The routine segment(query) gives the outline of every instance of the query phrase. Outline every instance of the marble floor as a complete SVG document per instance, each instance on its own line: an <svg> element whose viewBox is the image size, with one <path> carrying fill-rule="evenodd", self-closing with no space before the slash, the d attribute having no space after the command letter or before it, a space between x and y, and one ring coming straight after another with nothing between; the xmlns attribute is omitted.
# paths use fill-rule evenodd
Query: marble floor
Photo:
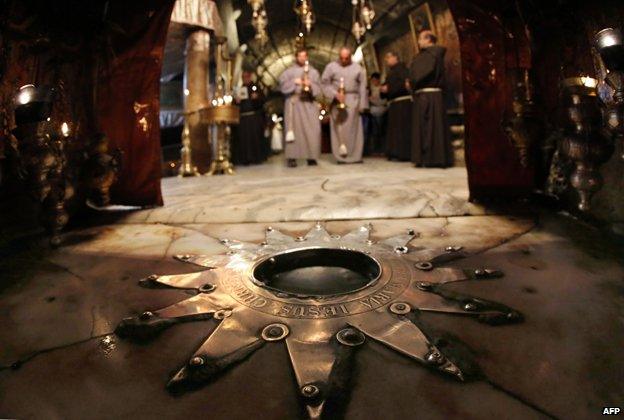
<svg viewBox="0 0 624 420"><path fill-rule="evenodd" d="M340 235L364 224L372 223L374 239L382 239L412 228L421 234L409 246L430 248L463 245L467 256L446 265L465 268L493 267L504 271L504 277L493 281L455 283L454 290L506 304L525 314L523 323L493 327L467 317L424 313L417 316L426 334L450 337L474 358L480 369L472 380L461 383L443 376L370 340L358 350L344 419L539 419L543 418L586 419L600 416L604 407L621 407L624 400L624 329L623 248L593 228L560 215L540 211L521 215L493 214L467 203L466 176L458 167L448 170L415 170L408 165L379 161L357 166L335 166L324 160L319 167L288 170L277 164L239 170L238 176L227 178L168 179L163 182L167 207L132 213L112 223L110 217L95 218L66 232L62 248L49 249L40 234L18 234L0 241L0 418L39 419L171 419L208 418L212 420L265 419L298 419L303 415L285 345L265 346L204 387L177 397L165 391L165 383L216 325L214 320L183 323L167 330L148 344L136 344L118 338L113 331L122 318L167 306L189 296L183 291L139 288L137 281L151 274L192 272L197 270L172 258L176 254L213 254L225 251L221 238L261 243L268 224L296 237L307 231L316 219L327 220L326 229ZM355 201L356 191L376 194ZM266 194L244 192L252 185ZM214 197L215 190L225 198L218 204ZM455 203L447 206L436 200ZM419 196L423 203L412 203Z"/></svg>
<svg viewBox="0 0 624 420"><path fill-rule="evenodd" d="M345 220L379 218L438 217L484 214L484 208L468 202L467 172L465 168L431 169L415 168L410 163L390 162L382 158L367 158L363 164L349 165L336 165L329 155L323 155L318 166L312 167L301 165L296 168L286 168L283 156L273 156L266 164L237 168L237 175L193 178L165 178L162 183L165 206L131 213L121 222L132 223L232 223L286 221Z"/></svg>

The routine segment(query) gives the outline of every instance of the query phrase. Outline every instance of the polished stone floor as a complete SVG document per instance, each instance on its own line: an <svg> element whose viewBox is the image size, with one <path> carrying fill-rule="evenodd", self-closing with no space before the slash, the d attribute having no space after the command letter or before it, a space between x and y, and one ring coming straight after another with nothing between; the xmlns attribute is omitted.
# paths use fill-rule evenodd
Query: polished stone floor
<svg viewBox="0 0 624 420"><path fill-rule="evenodd" d="M229 177L167 178L163 180L163 191L166 207L135 212L123 220L128 223L227 223L260 222L287 221L339 220L381 218L458 216L472 214L485 214L483 208L469 202L466 168L430 169L416 168L409 163L390 162L382 158L367 158L363 164L347 165L336 165L329 155L322 155L318 166L309 167L302 164L296 168L287 168L282 155L272 157L268 164L237 168L237 174Z"/></svg>
<svg viewBox="0 0 624 420"><path fill-rule="evenodd" d="M39 235L22 236L0 243L0 417L26 419L182 419L186 418L235 419L294 419L303 416L285 347L279 343L264 347L205 387L182 396L172 396L163 388L167 380L187 359L216 324L213 320L178 324L147 344L134 344L120 339L112 333L120 319L174 303L189 295L176 290L139 288L136 281L151 274L194 272L193 268L172 259L173 254L223 252L222 238L261 242L268 223L292 235L300 235L314 225L301 215L301 220L282 222L296 214L278 211L279 203L265 202L260 222L248 221L249 211L227 221L227 212L215 212L215 219L169 216L154 221L156 212L167 213L169 207L152 211L144 221L135 213L115 223L92 221L65 234L65 246L55 250L44 248ZM443 332L463 344L481 368L481 376L464 383L451 380L370 340L357 353L350 398L343 416L348 419L475 419L592 418L600 416L604 407L624 405L624 301L622 249L595 229L559 215L547 213L429 217L403 217L388 206L375 217L361 217L348 200L335 202L329 211L353 217L327 217L326 228L339 235L371 221L374 239L389 237L412 227L422 235L411 243L412 247L464 246L469 256L447 265L466 268L493 267L504 271L505 277L493 281L456 283L454 289L509 305L525 314L523 323L493 327L465 317L423 313L419 317L428 335ZM317 180L330 179L324 186L331 190L333 180L344 179L340 192L348 190L348 180L360 180L360 187L380 186L385 162L377 162L369 174L354 167L340 167L300 168L297 177L278 166L243 168L226 189L232 196L251 184L268 185L278 200L303 185L320 187ZM191 198L197 190L206 210L210 208L206 178L195 180L165 180L166 201L178 194ZM431 170L420 185L415 174L411 186L439 183L436 194L459 194L466 175L450 176L454 171ZM314 174L315 184L305 177L306 170Z"/></svg>

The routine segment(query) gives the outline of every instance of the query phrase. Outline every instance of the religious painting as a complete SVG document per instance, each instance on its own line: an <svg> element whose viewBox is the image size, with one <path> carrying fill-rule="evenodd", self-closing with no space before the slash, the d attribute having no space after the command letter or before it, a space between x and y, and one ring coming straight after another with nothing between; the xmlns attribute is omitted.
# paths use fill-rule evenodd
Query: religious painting
<svg viewBox="0 0 624 420"><path fill-rule="evenodd" d="M380 71L376 53L374 45L370 42L366 42L366 43L362 45L363 60L366 70L367 74L369 75L375 72L379 72Z"/></svg>
<svg viewBox="0 0 624 420"><path fill-rule="evenodd" d="M381 64L380 71L385 78L387 70L383 60L386 53L392 51L398 54L401 61L409 65L414 57L416 52L413 41L413 38L410 31L406 31L404 34L395 38L390 40L384 38L378 41L375 45L375 49L377 53L377 61Z"/></svg>
<svg viewBox="0 0 624 420"><path fill-rule="evenodd" d="M417 41L419 33L424 30L430 30L436 33L435 27L430 7L428 3L424 3L409 14L409 18L414 47L418 53L418 45Z"/></svg>

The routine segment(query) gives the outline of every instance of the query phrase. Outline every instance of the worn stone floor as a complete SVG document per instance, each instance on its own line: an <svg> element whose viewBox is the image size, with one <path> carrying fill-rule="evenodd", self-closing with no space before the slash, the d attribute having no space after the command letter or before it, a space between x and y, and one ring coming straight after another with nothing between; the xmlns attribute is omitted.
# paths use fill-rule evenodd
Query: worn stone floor
<svg viewBox="0 0 624 420"><path fill-rule="evenodd" d="M89 228L68 234L68 246L29 262L18 281L5 287L0 296L0 344L0 416L20 418L182 418L208 411L212 418L246 418L261 410L267 418L294 418L300 413L284 348L277 346L266 347L209 386L178 399L166 394L164 385L170 373L180 366L214 324L210 321L178 325L147 345L132 345L110 334L121 318L176 302L182 298L180 291L139 289L136 280L152 273L186 272L190 268L169 258L175 253L214 252L222 250L217 238L225 237L261 242L265 224L237 225L120 225ZM538 220L500 216L477 216L469 217L390 220L373 220L376 237L392 236L410 225L423 234L416 245L464 244L472 256L453 264L467 267L490 266L502 269L507 275L498 282L456 286L469 293L508 304L525 313L525 323L494 328L459 317L423 314L423 320L433 328L453 333L473 351L487 379L464 384L452 382L371 342L359 353L347 418L450 418L540 418L548 415L561 418L588 418L599 415L601 406L618 406L624 397L622 348L624 344L623 319L622 266L616 250L603 243L598 233L556 217L542 217ZM274 226L296 235L309 229L310 223L279 223ZM328 229L341 234L362 222L328 222Z"/></svg>
<svg viewBox="0 0 624 420"><path fill-rule="evenodd" d="M237 174L224 184L221 177L203 177L182 179L175 177L163 179L163 193L167 202L165 207L135 212L120 221L130 223L222 223L267 222L280 221L313 221L317 220L456 216L485 213L485 208L468 202L467 172L465 168L431 169L415 168L408 162L390 162L382 158L366 158L364 164L350 165L336 165L329 155L322 155L317 167L301 165L296 168L286 168L283 155L271 157L269 164L237 168Z"/></svg>
<svg viewBox="0 0 624 420"><path fill-rule="evenodd" d="M216 325L214 320L184 323L169 329L147 344L129 343L112 334L120 319L174 303L189 296L176 290L140 288L136 281L149 275L189 272L196 269L170 258L175 254L218 253L225 249L218 239L227 238L261 243L267 223L250 221L246 223L196 222L184 218L167 222L125 218L121 222L77 227L66 234L64 246L53 251L40 246L42 239L36 236L17 237L0 245L0 418L39 419L181 418L240 419L294 419L303 415L285 346L280 342L266 346L201 389L179 396L171 396L164 387L171 374L181 366ZM343 416L348 419L408 418L429 419L530 419L537 418L586 419L601 416L602 408L624 405L624 300L622 248L593 228L556 214L540 212L533 214L403 218L378 217L361 220L327 220L326 228L339 235L371 221L375 238L389 237L411 227L421 234L410 245L427 247L463 245L469 256L447 265L468 268L493 267L505 272L503 279L453 284L456 290L509 305L525 314L525 321L518 324L494 327L460 316L423 313L419 318L428 334L444 333L461 342L478 363L483 374L461 384L369 340L357 353L350 398ZM308 220L281 222L283 214L275 211L271 225L293 235L301 235L313 225ZM238 187L254 180L250 174Z"/></svg>

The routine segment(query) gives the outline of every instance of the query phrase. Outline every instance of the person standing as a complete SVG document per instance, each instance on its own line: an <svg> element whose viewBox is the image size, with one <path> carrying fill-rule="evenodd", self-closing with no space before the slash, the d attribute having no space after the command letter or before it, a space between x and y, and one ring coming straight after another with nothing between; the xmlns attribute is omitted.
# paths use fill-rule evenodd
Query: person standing
<svg viewBox="0 0 624 420"><path fill-rule="evenodd" d="M390 51L384 55L384 61L388 69L388 72L385 83L381 89L382 95L388 99L389 103L386 137L387 147L386 152L389 160L411 161L412 138L411 134L412 130L412 97L406 85L409 75L409 71L406 65L400 61L396 52Z"/></svg>
<svg viewBox="0 0 624 420"><path fill-rule="evenodd" d="M367 145L371 154L379 155L383 153L385 148L385 127L387 107L387 102L382 93L381 76L376 72L371 75L369 85L369 100L371 120Z"/></svg>
<svg viewBox="0 0 624 420"><path fill-rule="evenodd" d="M342 47L339 52L339 60L330 63L325 67L321 79L324 96L333 100L330 116L330 125L332 152L338 163L361 163L364 143L364 137L361 113L368 109L367 79L365 70L359 64L352 62L352 50L348 47Z"/></svg>
<svg viewBox="0 0 624 420"><path fill-rule="evenodd" d="M267 153L266 140L264 136L265 127L264 102L264 96L259 86L252 81L253 74L247 70L242 73L243 85L239 88L235 97L235 102L239 105L240 111L240 121L238 125L232 126L233 136L232 134L231 150L232 162L236 165L241 165L258 164L267 159Z"/></svg>
<svg viewBox="0 0 624 420"><path fill-rule="evenodd" d="M412 128L412 161L416 166L429 167L448 167L453 165L453 153L443 94L445 78L444 71L444 57L446 52L446 48L436 45L438 39L431 31L426 30L419 33L418 42L420 51L414 59L410 67L410 86L414 93Z"/></svg>
<svg viewBox="0 0 624 420"><path fill-rule="evenodd" d="M284 114L286 135L285 152L288 167L297 167L297 159L306 159L309 165L316 165L321 151L321 123L319 119L319 108L313 99L321 93L319 72L313 67L309 65L307 50L301 49L296 52L295 63L281 74L279 80L281 93L286 96Z"/></svg>

